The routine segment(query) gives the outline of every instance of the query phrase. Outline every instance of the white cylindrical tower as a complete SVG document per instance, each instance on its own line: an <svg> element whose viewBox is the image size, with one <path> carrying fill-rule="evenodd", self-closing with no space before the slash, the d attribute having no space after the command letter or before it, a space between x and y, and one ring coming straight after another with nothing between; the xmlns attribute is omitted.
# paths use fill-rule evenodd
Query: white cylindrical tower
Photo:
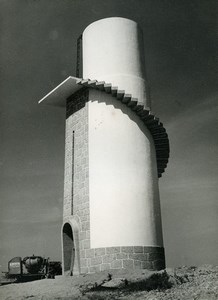
<svg viewBox="0 0 218 300"><path fill-rule="evenodd" d="M118 86L120 90L124 90L140 100L148 107L150 107L150 101L147 95L147 92L145 75L144 52L142 32L137 23L128 19L116 17L99 20L93 23L88 26L83 33L83 78L89 78L112 83L114 86Z"/></svg>
<svg viewBox="0 0 218 300"><path fill-rule="evenodd" d="M116 17L100 20L93 23L86 28L82 36L83 60L83 78L69 77L43 98L40 102L66 107L65 173L63 209L62 243L63 273L67 274L90 273L105 270L124 268L131 269L146 269L159 270L165 268L165 258L163 244L158 179L165 170L169 155L169 140L163 124L150 112L150 103L147 94L142 33L136 22L123 18Z"/></svg>

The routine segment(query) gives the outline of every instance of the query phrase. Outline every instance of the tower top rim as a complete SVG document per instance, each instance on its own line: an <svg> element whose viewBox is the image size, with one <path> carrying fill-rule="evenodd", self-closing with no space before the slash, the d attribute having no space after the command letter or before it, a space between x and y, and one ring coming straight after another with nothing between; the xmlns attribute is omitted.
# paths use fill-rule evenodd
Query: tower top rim
<svg viewBox="0 0 218 300"><path fill-rule="evenodd" d="M83 33L89 28L95 25L96 25L96 23L104 22L112 20L116 21L115 20L119 21L117 20L120 20L121 21L130 23L131 22L138 26L139 27L140 27L138 23L135 21L131 19L123 17L109 17L105 18L99 19L91 23L87 26L86 27L83 31Z"/></svg>

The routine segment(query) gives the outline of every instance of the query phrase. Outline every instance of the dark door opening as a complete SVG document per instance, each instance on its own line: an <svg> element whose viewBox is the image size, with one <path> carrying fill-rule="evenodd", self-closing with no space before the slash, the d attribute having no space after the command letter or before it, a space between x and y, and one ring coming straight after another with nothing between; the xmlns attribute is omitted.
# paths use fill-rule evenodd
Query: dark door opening
<svg viewBox="0 0 218 300"><path fill-rule="evenodd" d="M73 271L75 258L75 251L73 233L72 228L70 224L68 223L66 223L63 227L63 245L64 271L65 274L73 275Z"/></svg>

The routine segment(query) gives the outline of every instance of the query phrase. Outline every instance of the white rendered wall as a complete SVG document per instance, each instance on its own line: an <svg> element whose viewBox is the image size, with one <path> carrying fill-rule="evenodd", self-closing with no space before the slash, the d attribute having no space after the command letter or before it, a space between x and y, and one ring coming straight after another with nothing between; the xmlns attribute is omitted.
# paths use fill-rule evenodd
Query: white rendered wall
<svg viewBox="0 0 218 300"><path fill-rule="evenodd" d="M93 23L86 28L83 33L83 78L95 79L99 81L104 81L118 87L120 90L124 90L140 100L142 102L148 107L150 107L149 99L146 99L146 83L145 78L144 55L143 38L142 33L136 22L124 18L116 17L99 20Z"/></svg>
<svg viewBox="0 0 218 300"><path fill-rule="evenodd" d="M90 90L90 97L91 101L88 103L89 141L89 172L90 218L91 248L119 246L163 246L160 209L158 183L155 151L152 138L149 132L143 123L136 114L123 104L111 96L99 91L94 90Z"/></svg>

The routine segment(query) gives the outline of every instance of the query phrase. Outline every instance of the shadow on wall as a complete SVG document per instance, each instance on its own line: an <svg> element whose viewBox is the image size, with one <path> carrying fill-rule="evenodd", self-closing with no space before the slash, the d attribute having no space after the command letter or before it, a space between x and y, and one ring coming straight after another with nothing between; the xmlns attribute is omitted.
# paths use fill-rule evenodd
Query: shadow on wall
<svg viewBox="0 0 218 300"><path fill-rule="evenodd" d="M128 105L118 100L110 94L105 93L107 92L92 89L91 88L89 92L90 94L90 101L93 102L97 101L99 103L103 103L106 105L113 106L115 110L118 109L137 125L141 132L143 132L149 138L150 142L154 140L153 139L150 132L146 127L144 123L136 113L136 112L131 109Z"/></svg>

